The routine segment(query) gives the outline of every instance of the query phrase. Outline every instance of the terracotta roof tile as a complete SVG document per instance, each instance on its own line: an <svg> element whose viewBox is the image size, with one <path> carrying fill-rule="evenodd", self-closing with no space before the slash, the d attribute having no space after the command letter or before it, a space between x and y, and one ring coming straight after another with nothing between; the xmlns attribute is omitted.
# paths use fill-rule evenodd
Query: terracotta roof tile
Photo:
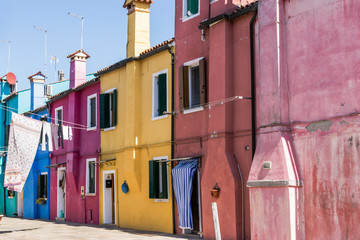
<svg viewBox="0 0 360 240"><path fill-rule="evenodd" d="M135 2L142 2L149 3L153 3L153 1L151 0L132 0ZM124 7L125 9L128 4L126 4L127 0L125 0L123 7Z"/></svg>
<svg viewBox="0 0 360 240"><path fill-rule="evenodd" d="M73 53L68 55L67 58L70 58L74 55L81 52L81 53L85 54L87 58L90 58L90 55L86 54L88 53L85 53L83 49L81 49Z"/></svg>
<svg viewBox="0 0 360 240"><path fill-rule="evenodd" d="M150 48L145 50L144 51L140 53L140 56L153 51L159 48L174 42L174 38L172 38L170 39L165 41Z"/></svg>
<svg viewBox="0 0 360 240"><path fill-rule="evenodd" d="M28 77L28 79L32 79L31 78L37 75L40 75L44 77L45 79L45 75L42 74L41 71L38 71L38 72Z"/></svg>

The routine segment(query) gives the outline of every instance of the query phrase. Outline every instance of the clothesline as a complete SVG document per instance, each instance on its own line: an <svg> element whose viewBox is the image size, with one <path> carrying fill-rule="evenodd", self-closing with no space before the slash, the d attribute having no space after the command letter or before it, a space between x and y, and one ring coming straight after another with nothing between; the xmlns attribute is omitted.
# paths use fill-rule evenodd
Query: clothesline
<svg viewBox="0 0 360 240"><path fill-rule="evenodd" d="M18 109L10 107L6 106L8 107L5 107L1 105L0 104L0 108L7 111L16 113L18 113L14 111L19 111L18 110ZM85 125L76 123L63 120L61 121L68 124L76 125L82 127L86 127ZM43 115L32 113L30 114L42 117ZM56 119L48 116L47 118L54 120ZM13 111L12 111L8 109L12 109Z"/></svg>
<svg viewBox="0 0 360 240"><path fill-rule="evenodd" d="M83 127L78 127L72 126L72 128L81 130L92 131L100 131L98 130L88 130L86 126L81 124L73 123L74 122L64 121L64 120L61 122L74 125L85 126ZM11 107L6 107L6 108L0 105L0 109L2 109L9 112L13 112L16 113L16 112L9 109L7 109ZM44 115L35 114L33 115L37 115L41 117ZM47 117L50 119L54 119L55 118ZM18 109L12 108L10 108L16 110Z"/></svg>

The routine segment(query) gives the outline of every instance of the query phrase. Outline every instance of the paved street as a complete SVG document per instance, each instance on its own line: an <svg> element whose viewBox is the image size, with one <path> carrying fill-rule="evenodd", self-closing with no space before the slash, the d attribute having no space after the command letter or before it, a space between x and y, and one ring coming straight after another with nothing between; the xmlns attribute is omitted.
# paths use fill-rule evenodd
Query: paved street
<svg viewBox="0 0 360 240"><path fill-rule="evenodd" d="M156 239L163 240L178 239L176 240L185 239L200 239L198 238L189 238L180 236L144 231L138 231L134 230L117 228L113 229L109 229L97 226L88 226L77 224L58 224L49 221L31 220L16 218L3 218L0 224L0 239L8 239L17 240L30 239L34 240L41 239L60 239L64 240L73 239L103 239L101 240L110 239Z"/></svg>

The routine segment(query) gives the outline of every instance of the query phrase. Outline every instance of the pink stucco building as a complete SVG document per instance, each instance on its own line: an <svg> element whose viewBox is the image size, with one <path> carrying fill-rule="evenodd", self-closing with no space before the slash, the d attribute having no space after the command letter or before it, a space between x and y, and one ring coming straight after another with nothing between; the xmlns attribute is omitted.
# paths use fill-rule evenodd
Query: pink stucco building
<svg viewBox="0 0 360 240"><path fill-rule="evenodd" d="M252 94L252 87L254 76L251 57L252 40L251 27L256 15L257 4L242 5L240 0L196 1L176 0L175 27L176 58L175 65L175 109L177 113L175 117L174 138L175 142L174 151L174 158L187 158L198 157L199 161L198 170L193 180L192 203L192 213L194 224L192 232L203 236L204 239L214 239L220 235L224 239L235 239L250 238L250 219L249 196L246 184L252 161L253 150L252 111L253 107ZM177 233L190 231L179 227L179 213L175 209L175 224ZM212 196L210 190L216 186L220 188L220 193L218 197Z"/></svg>
<svg viewBox="0 0 360 240"><path fill-rule="evenodd" d="M82 49L68 56L70 60L70 89L54 96L49 101L49 111L54 119L53 123L65 126L71 126L73 135L71 140L64 140L64 146L62 149L61 142L58 150L54 150L51 154L51 193L50 219L53 220L83 223L99 224L99 199L98 194L99 190L97 161L99 161L100 144L99 109L99 103L100 83L98 78L86 81L86 59L90 57Z"/></svg>
<svg viewBox="0 0 360 240"><path fill-rule="evenodd" d="M360 30L359 19L360 5L358 1L332 1L318 0L292 1L260 0L258 17L255 25L256 93L256 129L257 135L256 150L247 184L250 190L251 228L251 239L359 239L360 231L357 225L360 221L359 189L360 179L359 151L360 137L358 132L359 116L359 102L358 85L360 74L358 67L360 60L359 50L360 46L359 38Z"/></svg>

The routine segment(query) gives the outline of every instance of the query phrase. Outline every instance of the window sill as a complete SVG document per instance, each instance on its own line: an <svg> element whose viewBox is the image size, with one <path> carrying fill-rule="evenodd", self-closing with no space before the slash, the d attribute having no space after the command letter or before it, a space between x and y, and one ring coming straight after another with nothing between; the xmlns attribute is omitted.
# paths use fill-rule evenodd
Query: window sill
<svg viewBox="0 0 360 240"><path fill-rule="evenodd" d="M152 117L152 121L163 119L168 118L168 115L160 115L162 116Z"/></svg>
<svg viewBox="0 0 360 240"><path fill-rule="evenodd" d="M114 126L112 127L111 127L103 129L105 131L110 131L115 129L115 126Z"/></svg>
<svg viewBox="0 0 360 240"><path fill-rule="evenodd" d="M97 129L96 125L95 127L88 127L87 130L88 131L96 130Z"/></svg>
<svg viewBox="0 0 360 240"><path fill-rule="evenodd" d="M169 199L154 199L154 202L169 202Z"/></svg>
<svg viewBox="0 0 360 240"><path fill-rule="evenodd" d="M184 111L183 113L186 114L188 114L201 111L205 108L202 107L197 107L193 108L185 110Z"/></svg>
<svg viewBox="0 0 360 240"><path fill-rule="evenodd" d="M185 22L196 17L200 15L199 11L198 13L190 16L184 16L183 15L182 22Z"/></svg>
<svg viewBox="0 0 360 240"><path fill-rule="evenodd" d="M96 196L96 193L86 193L85 196Z"/></svg>

